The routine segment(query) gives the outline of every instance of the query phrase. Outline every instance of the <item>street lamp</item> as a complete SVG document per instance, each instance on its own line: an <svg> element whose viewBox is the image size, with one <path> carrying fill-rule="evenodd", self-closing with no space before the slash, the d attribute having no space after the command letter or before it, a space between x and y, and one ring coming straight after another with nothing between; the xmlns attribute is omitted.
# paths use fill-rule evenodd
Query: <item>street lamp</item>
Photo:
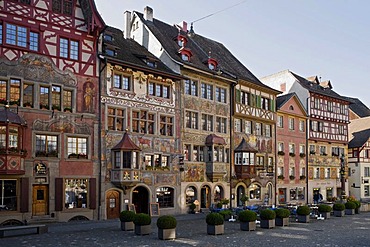
<svg viewBox="0 0 370 247"><path fill-rule="evenodd" d="M341 201L343 201L345 197L346 194L345 189L345 158L343 153L342 156L340 158L340 166L341 164L340 171L341 187Z"/></svg>

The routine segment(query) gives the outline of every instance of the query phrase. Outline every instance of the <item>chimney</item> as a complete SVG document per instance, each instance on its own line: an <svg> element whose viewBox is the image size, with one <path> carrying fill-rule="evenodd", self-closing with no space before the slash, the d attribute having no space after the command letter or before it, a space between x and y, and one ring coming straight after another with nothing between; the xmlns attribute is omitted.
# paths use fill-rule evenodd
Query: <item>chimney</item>
<svg viewBox="0 0 370 247"><path fill-rule="evenodd" d="M153 22L153 9L151 7L147 6L144 9L144 18L145 20Z"/></svg>
<svg viewBox="0 0 370 247"><path fill-rule="evenodd" d="M181 31L187 32L187 22L185 21L183 21L178 24L181 28L183 30Z"/></svg>
<svg viewBox="0 0 370 247"><path fill-rule="evenodd" d="M124 14L124 19L125 23L124 28L124 37L125 39L130 38L131 34L131 12L129 11L125 11Z"/></svg>

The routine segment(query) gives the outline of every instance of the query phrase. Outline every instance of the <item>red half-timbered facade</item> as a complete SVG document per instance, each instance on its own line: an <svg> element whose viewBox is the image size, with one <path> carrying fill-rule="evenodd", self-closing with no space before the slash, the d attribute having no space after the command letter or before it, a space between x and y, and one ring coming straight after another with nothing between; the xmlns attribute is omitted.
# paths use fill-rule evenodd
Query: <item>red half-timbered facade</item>
<svg viewBox="0 0 370 247"><path fill-rule="evenodd" d="M98 38L105 25L98 13L93 0L30 0L26 1L6 0L0 2L0 102L1 106L0 113L0 224L6 224L13 221L30 222L42 219L46 221L66 221L76 218L98 219L98 179L100 163L97 154L98 130L98 103L99 73L97 56Z"/></svg>

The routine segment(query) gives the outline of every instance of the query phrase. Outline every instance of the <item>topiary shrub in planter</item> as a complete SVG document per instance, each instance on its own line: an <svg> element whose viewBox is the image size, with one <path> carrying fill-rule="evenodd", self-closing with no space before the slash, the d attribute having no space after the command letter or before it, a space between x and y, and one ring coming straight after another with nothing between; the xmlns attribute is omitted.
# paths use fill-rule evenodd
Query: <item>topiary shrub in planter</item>
<svg viewBox="0 0 370 247"><path fill-rule="evenodd" d="M343 217L345 214L345 205L342 203L335 203L333 206L333 208L334 216L339 217Z"/></svg>
<svg viewBox="0 0 370 247"><path fill-rule="evenodd" d="M227 221L231 218L232 212L231 210L230 210L221 210L219 213L225 218L223 219Z"/></svg>
<svg viewBox="0 0 370 247"><path fill-rule="evenodd" d="M330 214L332 210L332 207L329 205L324 204L320 204L318 207L318 211L320 215L322 215L325 219L329 219L330 218Z"/></svg>
<svg viewBox="0 0 370 247"><path fill-rule="evenodd" d="M207 229L207 234L211 235L215 235L224 234L224 219L222 215L218 213L212 212L213 213L209 213L206 217Z"/></svg>
<svg viewBox="0 0 370 247"><path fill-rule="evenodd" d="M176 231L177 221L175 217L168 215L163 215L158 218L156 224L158 228L158 238L163 240L174 239L176 238Z"/></svg>
<svg viewBox="0 0 370 247"><path fill-rule="evenodd" d="M189 206L189 212L193 214L195 214L196 205L193 203L192 202Z"/></svg>
<svg viewBox="0 0 370 247"><path fill-rule="evenodd" d="M310 209L309 207L304 205L305 206L299 206L297 209L297 216L298 222L303 223L309 223L310 219L309 217L310 213Z"/></svg>
<svg viewBox="0 0 370 247"><path fill-rule="evenodd" d="M133 221L135 217L135 213L133 211L129 211L125 210L120 212L120 216L119 216L121 223L121 230L124 231L129 231L134 230L134 225Z"/></svg>
<svg viewBox="0 0 370 247"><path fill-rule="evenodd" d="M356 200L354 201L355 205L356 203L355 214L359 214L360 213L361 203L360 201Z"/></svg>
<svg viewBox="0 0 370 247"><path fill-rule="evenodd" d="M240 230L245 231L252 231L256 230L256 225L257 215L254 211L248 210L243 210L245 211L241 211L238 216L238 220L240 221Z"/></svg>
<svg viewBox="0 0 370 247"><path fill-rule="evenodd" d="M345 214L348 215L354 215L355 213L356 203L352 201L347 201L345 204Z"/></svg>
<svg viewBox="0 0 370 247"><path fill-rule="evenodd" d="M142 213L138 213L140 214L136 214L133 223L134 221L135 229L135 234L138 235L147 235L151 233L151 218L148 214Z"/></svg>
<svg viewBox="0 0 370 247"><path fill-rule="evenodd" d="M275 211L274 211L270 209L264 209L260 211L260 227L268 229L276 227L275 226L275 221L276 215Z"/></svg>
<svg viewBox="0 0 370 247"><path fill-rule="evenodd" d="M275 211L276 215L275 224L278 226L287 226L289 225L289 221L290 211L288 209L282 208L277 208Z"/></svg>

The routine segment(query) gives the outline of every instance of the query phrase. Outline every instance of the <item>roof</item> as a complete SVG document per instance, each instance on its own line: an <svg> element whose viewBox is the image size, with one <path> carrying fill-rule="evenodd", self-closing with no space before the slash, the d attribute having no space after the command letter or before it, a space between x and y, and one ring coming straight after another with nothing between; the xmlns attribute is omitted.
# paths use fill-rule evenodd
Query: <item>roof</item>
<svg viewBox="0 0 370 247"><path fill-rule="evenodd" d="M210 39L197 34L192 37L188 37L186 32L182 30L179 26L174 25L170 25L154 18L153 21L145 20L143 14L135 11L137 15L159 41L163 47L174 60L180 64L187 65L210 73L214 73L216 72L208 68L207 62L210 57L218 62L218 68L223 72L220 76L230 79L241 79L269 89L275 91L277 90L271 88L264 84L241 63L222 43ZM187 37L187 43L185 48L190 50L193 54L189 62L183 61L179 53L179 49L181 48L176 41L176 37L180 34Z"/></svg>
<svg viewBox="0 0 370 247"><path fill-rule="evenodd" d="M132 141L127 132L125 132L120 142L114 146L111 150L117 150L134 151L140 151L141 149Z"/></svg>
<svg viewBox="0 0 370 247"><path fill-rule="evenodd" d="M252 147L248 144L244 138L243 138L241 142L234 150L234 152L250 152L257 153L258 151L258 150Z"/></svg>
<svg viewBox="0 0 370 247"><path fill-rule="evenodd" d="M174 77L178 78L180 76L169 68L155 56L147 50L147 49L131 39L125 39L122 31L116 28L108 26L104 32L112 36L112 41L105 40L104 43L107 47L107 48L112 49L116 52L116 56L110 56L107 54L104 55L110 60L114 60L117 62L121 62L126 64L130 66L135 66L143 70L149 71L153 73L156 72L161 74L165 74L170 77ZM144 60L146 59L152 61L156 63L156 67L150 67Z"/></svg>
<svg viewBox="0 0 370 247"><path fill-rule="evenodd" d="M103 30L105 26L105 22L104 21L97 10L95 3L95 1L91 0L79 0L82 12L83 12L84 18L87 24L89 31L93 32L98 33Z"/></svg>
<svg viewBox="0 0 370 247"><path fill-rule="evenodd" d="M218 144L219 145L226 145L226 143L225 139L221 137L214 134L211 134L207 136L205 144L208 145Z"/></svg>
<svg viewBox="0 0 370 247"><path fill-rule="evenodd" d="M361 147L369 140L370 136L370 129L366 129L361 131L352 133L353 137L353 139L349 142L348 147L349 148L354 148Z"/></svg>
<svg viewBox="0 0 370 247"><path fill-rule="evenodd" d="M350 103L349 108L357 115L362 118L370 116L370 109L361 101L357 98L345 97Z"/></svg>
<svg viewBox="0 0 370 247"><path fill-rule="evenodd" d="M291 98L295 95L297 95L294 92L292 93L290 93L279 96L276 99L276 108L279 109L281 109L279 108L283 105Z"/></svg>
<svg viewBox="0 0 370 247"><path fill-rule="evenodd" d="M316 81L310 81L290 71L291 74L296 78L300 85L306 89L310 92L319 94L334 98L345 101L349 101L346 98L340 95L330 88L323 87ZM314 77L310 77L311 80Z"/></svg>
<svg viewBox="0 0 370 247"><path fill-rule="evenodd" d="M12 111L6 106L5 106L3 110L0 110L0 123L4 123L20 125L27 125L26 121L16 113Z"/></svg>

